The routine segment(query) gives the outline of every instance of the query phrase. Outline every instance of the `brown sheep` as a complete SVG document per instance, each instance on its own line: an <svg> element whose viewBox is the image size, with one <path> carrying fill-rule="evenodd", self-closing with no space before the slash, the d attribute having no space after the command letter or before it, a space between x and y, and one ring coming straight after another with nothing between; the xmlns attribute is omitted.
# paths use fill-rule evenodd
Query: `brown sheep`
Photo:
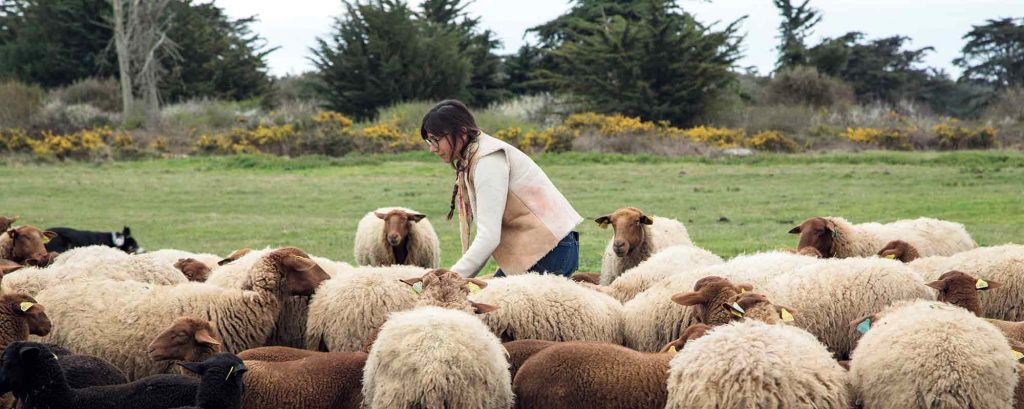
<svg viewBox="0 0 1024 409"><path fill-rule="evenodd" d="M223 266L237 260L241 258L252 251L252 248L247 247L240 249L236 250L223 259L218 262L218 266Z"/></svg>
<svg viewBox="0 0 1024 409"><path fill-rule="evenodd" d="M209 321L192 317L177 317L171 325L155 337L148 347L147 352L151 359L158 362L166 362L170 365L179 362L202 362L222 351L222 343L213 326ZM186 376L197 376L191 371L179 366L179 372Z"/></svg>
<svg viewBox="0 0 1024 409"><path fill-rule="evenodd" d="M660 352L670 352L673 348L677 351L682 350L685 346L687 342L695 340L706 335L712 328L711 326L701 323L697 323L691 325L682 331L680 338L665 345Z"/></svg>
<svg viewBox="0 0 1024 409"><path fill-rule="evenodd" d="M553 341L530 339L524 340L517 340L503 343L503 346L507 352L509 357L511 379L514 379L516 374L521 366L531 357L542 350L559 342Z"/></svg>
<svg viewBox="0 0 1024 409"><path fill-rule="evenodd" d="M10 217L0 216L0 232L6 232L13 224L15 222L21 217L17 215L16 216Z"/></svg>
<svg viewBox="0 0 1024 409"><path fill-rule="evenodd" d="M600 273L584 272L578 272L571 275L570 279L576 282L587 283L595 285L600 285Z"/></svg>
<svg viewBox="0 0 1024 409"><path fill-rule="evenodd" d="M22 226L17 228L10 229L0 235L0 259L6 259L21 264L40 267L45 267L49 261L49 256L44 244L58 235L54 232L48 231L42 231L33 226Z"/></svg>
<svg viewBox="0 0 1024 409"><path fill-rule="evenodd" d="M754 288L749 284L743 284L735 285L727 279L716 276L707 276L697 281L694 286L694 291L686 293L679 293L672 296L672 300L680 305L693 307L695 317L698 322L713 326L726 324L738 318L731 310L723 306L731 304L734 297L744 291L749 291Z"/></svg>
<svg viewBox="0 0 1024 409"><path fill-rule="evenodd" d="M187 277L189 281L200 282L205 282L211 272L211 268L205 264L193 258L184 258L179 260L173 265Z"/></svg>
<svg viewBox="0 0 1024 409"><path fill-rule="evenodd" d="M24 267L23 265L10 260L0 259L0 274L7 274L15 271Z"/></svg>
<svg viewBox="0 0 1024 409"><path fill-rule="evenodd" d="M1000 288L1003 284L993 281L987 281L976 278L966 273L958 271L950 271L941 275L938 280L926 284L937 291L937 300L955 305L966 309L972 312L979 317L983 316L980 300L978 291L985 291Z"/></svg>
<svg viewBox="0 0 1024 409"><path fill-rule="evenodd" d="M878 256L885 258L895 259L907 263L915 260L921 257L917 249L911 244L901 240L895 240L890 242L877 253Z"/></svg>

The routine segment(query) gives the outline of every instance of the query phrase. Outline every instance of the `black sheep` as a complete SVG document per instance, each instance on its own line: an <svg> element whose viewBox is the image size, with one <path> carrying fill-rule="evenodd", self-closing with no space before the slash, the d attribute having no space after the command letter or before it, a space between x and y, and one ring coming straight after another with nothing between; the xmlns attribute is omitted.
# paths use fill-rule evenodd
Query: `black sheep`
<svg viewBox="0 0 1024 409"><path fill-rule="evenodd" d="M21 402L23 408L70 409L122 409L147 408L151 409L174 408L194 403L199 384L197 380L179 375L155 375L126 384L73 389L69 384L58 362L57 356L44 344L22 341L13 343L4 351L0 368L0 393L12 392Z"/></svg>
<svg viewBox="0 0 1024 409"><path fill-rule="evenodd" d="M181 366L201 376L200 384L195 406L180 407L176 409L240 409L244 391L243 376L247 369L242 360L232 353L219 353L205 361L196 363L182 363Z"/></svg>

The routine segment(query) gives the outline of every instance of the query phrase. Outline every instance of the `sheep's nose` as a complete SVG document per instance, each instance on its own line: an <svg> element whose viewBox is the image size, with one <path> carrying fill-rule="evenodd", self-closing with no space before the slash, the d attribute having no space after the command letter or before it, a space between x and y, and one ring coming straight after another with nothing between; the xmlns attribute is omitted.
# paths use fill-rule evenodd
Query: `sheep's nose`
<svg viewBox="0 0 1024 409"><path fill-rule="evenodd" d="M26 259L26 265L33 266L41 267L45 266L45 262L46 258L44 257L41 258L37 256Z"/></svg>
<svg viewBox="0 0 1024 409"><path fill-rule="evenodd" d="M396 234L388 234L387 238L390 244L394 245L398 245L400 242L400 236Z"/></svg>

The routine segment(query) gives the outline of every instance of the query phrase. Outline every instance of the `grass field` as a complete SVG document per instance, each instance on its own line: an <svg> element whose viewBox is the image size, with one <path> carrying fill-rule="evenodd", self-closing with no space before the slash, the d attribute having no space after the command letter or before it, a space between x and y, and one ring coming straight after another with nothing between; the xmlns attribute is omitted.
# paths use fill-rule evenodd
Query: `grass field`
<svg viewBox="0 0 1024 409"><path fill-rule="evenodd" d="M882 221L927 216L963 222L981 245L1024 241L1024 152L889 153L873 152L854 154L782 156L772 155L724 160L583 154L540 156L538 161L587 221L581 225L581 270L600 271L600 255L611 232L600 230L589 220L628 204L685 222L695 243L723 256L795 245L795 237L786 233L793 225L812 215L842 215L855 222ZM67 226L84 229L113 230L127 224L145 249L173 248L223 254L240 247L295 245L317 255L352 262L352 239L357 222L368 210L400 204L428 214L441 237L443 265L451 265L459 254L456 222L445 222L453 172L426 152L391 156L331 158L307 157L295 159L248 156L176 159L105 164L74 163L50 165L22 164L13 159L0 164L0 215L22 214L22 222L42 227Z"/></svg>

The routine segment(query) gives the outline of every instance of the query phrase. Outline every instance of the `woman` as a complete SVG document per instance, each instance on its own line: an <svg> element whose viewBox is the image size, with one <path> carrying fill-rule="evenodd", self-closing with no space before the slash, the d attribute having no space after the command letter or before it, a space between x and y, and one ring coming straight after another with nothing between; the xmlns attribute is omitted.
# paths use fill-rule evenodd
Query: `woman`
<svg viewBox="0 0 1024 409"><path fill-rule="evenodd" d="M424 116L420 136L430 145L430 150L456 170L456 179L448 220L458 208L463 256L451 269L465 277L475 277L492 255L499 267L496 276L534 272L570 275L578 269L578 234L572 230L583 220L539 167L525 154L511 145L481 132L467 106L456 100L447 100L439 103ZM476 221L477 235L469 246L470 223Z"/></svg>

